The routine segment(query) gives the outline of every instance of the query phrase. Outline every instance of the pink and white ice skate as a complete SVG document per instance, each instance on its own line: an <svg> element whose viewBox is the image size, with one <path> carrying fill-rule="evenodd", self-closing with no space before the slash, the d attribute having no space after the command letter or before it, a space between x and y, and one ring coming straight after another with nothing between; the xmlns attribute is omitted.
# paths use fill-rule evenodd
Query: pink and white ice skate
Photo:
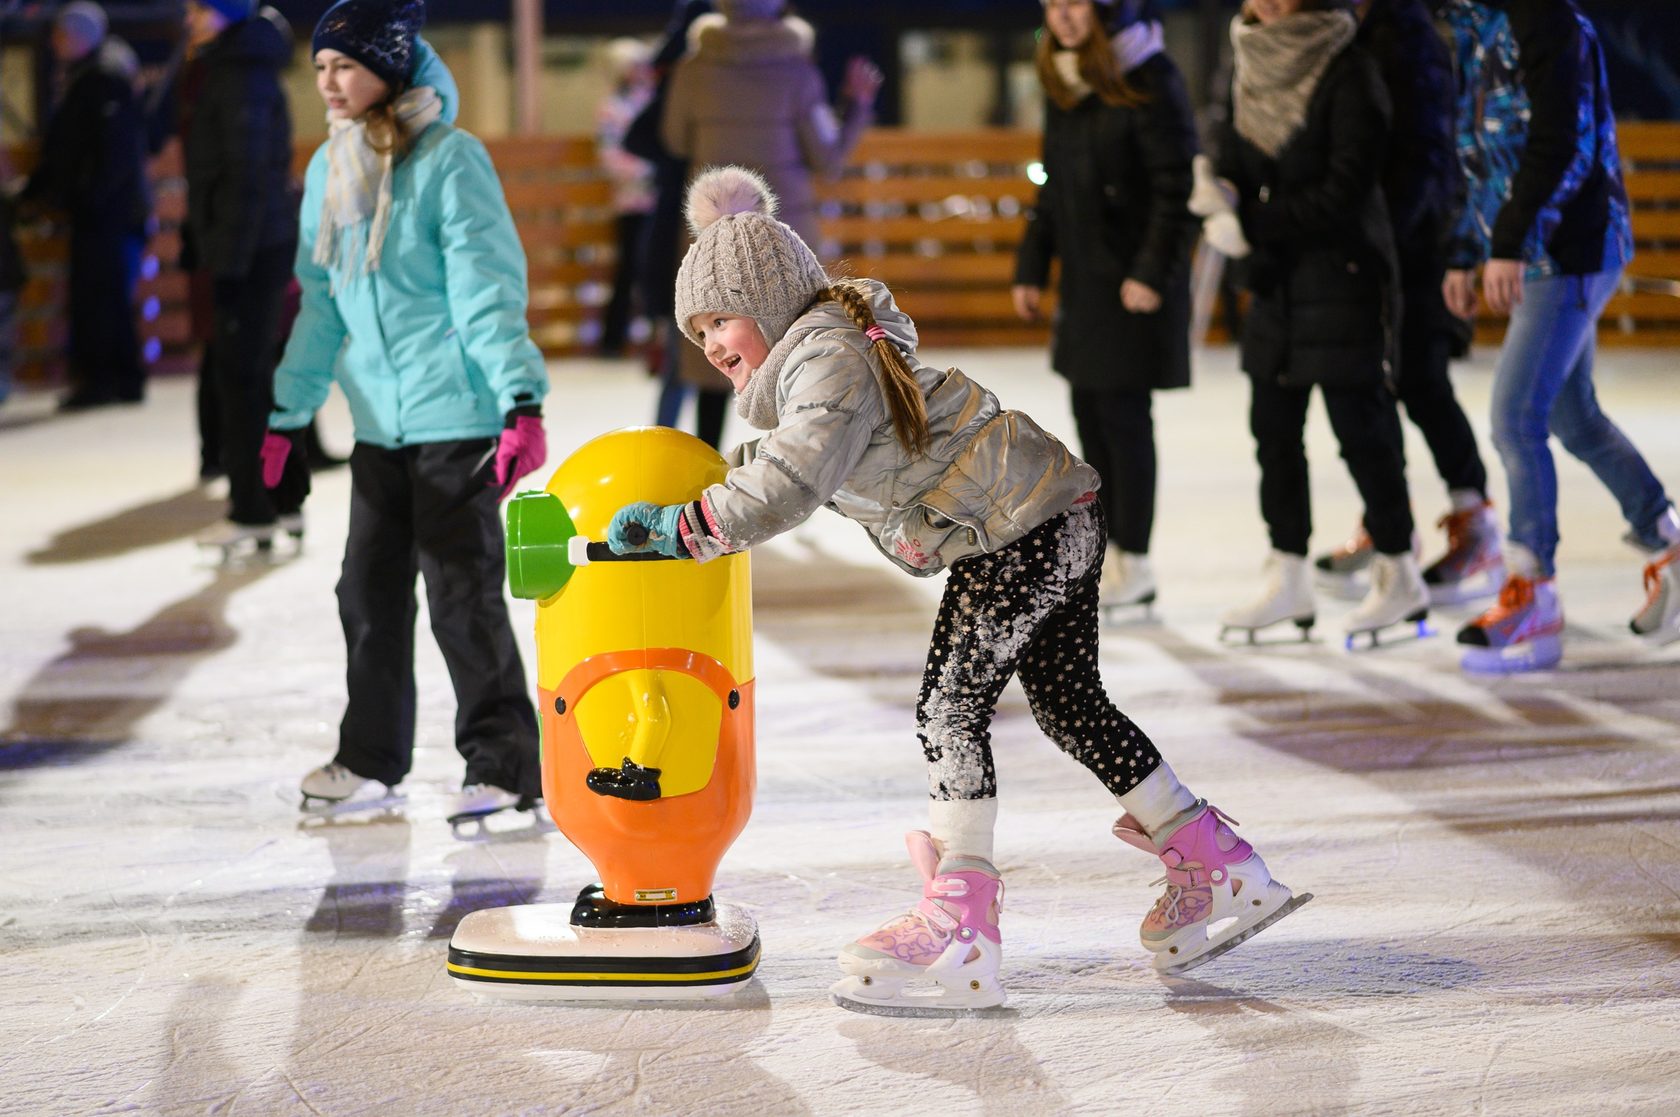
<svg viewBox="0 0 1680 1117"><path fill-rule="evenodd" d="M837 959L845 976L830 989L836 1004L854 1011L892 1016L936 1016L965 1015L1004 1005L1006 997L997 977L1002 951L998 921L1004 887L994 866L978 857L940 855L929 833L914 830L905 836L911 857L924 881L923 897L919 905L844 948Z"/></svg>
<svg viewBox="0 0 1680 1117"><path fill-rule="evenodd" d="M1163 975L1176 975L1196 967L1233 948L1311 900L1310 892L1295 897L1287 887L1272 879L1261 857L1230 828L1235 822L1201 799L1162 828L1153 840L1131 814L1124 815L1114 824L1113 833L1125 842L1160 857L1166 868L1165 889L1139 928L1142 944L1154 954L1154 968Z"/></svg>

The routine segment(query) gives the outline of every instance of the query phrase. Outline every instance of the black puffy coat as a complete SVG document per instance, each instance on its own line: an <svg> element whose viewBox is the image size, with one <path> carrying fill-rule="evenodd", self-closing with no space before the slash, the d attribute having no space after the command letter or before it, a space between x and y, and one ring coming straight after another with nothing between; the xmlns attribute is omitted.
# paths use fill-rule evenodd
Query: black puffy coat
<svg viewBox="0 0 1680 1117"><path fill-rule="evenodd" d="M63 211L84 235L143 233L151 217L151 196L145 168L147 135L142 107L115 43L111 41L72 66L67 74L63 97L51 113L40 146L40 160L21 197Z"/></svg>
<svg viewBox="0 0 1680 1117"><path fill-rule="evenodd" d="M1051 365L1077 389L1145 390L1186 387L1189 383L1189 260L1200 226L1185 208L1192 182L1191 161L1198 149L1193 116L1179 71L1165 54L1156 53L1126 73L1127 81L1146 98L1138 106L1111 106L1091 94L1069 111L1047 103L1042 160L1047 178L1032 209L1018 253L1015 283L1045 287L1054 256L1061 260ZM1152 314L1132 314L1120 304L1120 286L1129 277L1159 292L1163 305Z"/></svg>
<svg viewBox="0 0 1680 1117"><path fill-rule="evenodd" d="M1416 285L1438 289L1445 264L1446 223L1453 209L1457 170L1454 130L1454 79L1451 57L1424 0L1370 0L1355 41L1371 53L1378 65L1391 100L1392 128L1383 177L1384 193L1407 290Z"/></svg>
<svg viewBox="0 0 1680 1117"><path fill-rule="evenodd" d="M291 187L292 137L289 113L278 72L289 62L291 47L285 36L270 20L259 16L235 24L206 46L194 63L204 68L184 131L184 158L188 191L188 226L193 266L225 279L247 274L257 250L296 241L298 204Z"/></svg>
<svg viewBox="0 0 1680 1117"><path fill-rule="evenodd" d="M1307 105L1303 126L1273 159L1230 128L1220 147L1219 174L1237 186L1239 219L1253 250L1242 271L1253 298L1243 326L1241 361L1246 372L1290 386L1375 384L1392 376L1393 328L1398 312L1398 281L1394 242L1381 186L1389 136L1390 104L1375 61L1359 46L1351 45L1329 63Z"/></svg>

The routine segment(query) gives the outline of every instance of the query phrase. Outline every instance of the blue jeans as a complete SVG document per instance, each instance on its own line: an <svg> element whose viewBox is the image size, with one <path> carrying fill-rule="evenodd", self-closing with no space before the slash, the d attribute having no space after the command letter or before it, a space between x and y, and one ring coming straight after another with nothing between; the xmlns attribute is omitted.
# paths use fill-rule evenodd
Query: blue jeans
<svg viewBox="0 0 1680 1117"><path fill-rule="evenodd" d="M1510 493L1509 540L1530 550L1538 560L1542 577L1551 577L1558 540L1556 472L1547 437L1554 433L1567 451L1586 464L1611 492L1640 542L1655 549L1664 545L1655 528L1669 502L1663 487L1636 448L1598 406L1592 379L1597 320L1620 278L1619 270L1586 275L1553 276L1524 282L1522 301L1514 310L1496 368L1492 394L1492 436L1506 470Z"/></svg>

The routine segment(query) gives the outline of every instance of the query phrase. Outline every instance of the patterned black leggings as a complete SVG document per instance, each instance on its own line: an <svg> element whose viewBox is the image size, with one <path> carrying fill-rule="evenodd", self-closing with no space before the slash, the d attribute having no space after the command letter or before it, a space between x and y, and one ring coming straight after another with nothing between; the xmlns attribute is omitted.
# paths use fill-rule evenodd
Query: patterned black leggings
<svg viewBox="0 0 1680 1117"><path fill-rule="evenodd" d="M1159 764L1161 757L1147 736L1110 701L1101 682L1098 664L1098 584L1106 538L1100 505L1093 499L1055 517L1007 547L953 564L936 621L917 711L918 732L928 762L930 797L943 800L988 798L997 795L989 728L1007 679L1018 673L1037 724L1059 747L1090 770L1117 796L1131 790Z"/></svg>

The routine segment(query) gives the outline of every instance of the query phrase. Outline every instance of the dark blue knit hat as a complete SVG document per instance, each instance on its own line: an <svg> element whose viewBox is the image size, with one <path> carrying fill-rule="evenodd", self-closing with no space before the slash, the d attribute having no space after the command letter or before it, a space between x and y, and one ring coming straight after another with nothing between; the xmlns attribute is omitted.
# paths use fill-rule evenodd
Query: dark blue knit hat
<svg viewBox="0 0 1680 1117"><path fill-rule="evenodd" d="M417 37L425 16L423 0L341 0L323 15L314 32L311 49L311 57L324 49L336 50L361 64L394 89L407 85L414 65Z"/></svg>

